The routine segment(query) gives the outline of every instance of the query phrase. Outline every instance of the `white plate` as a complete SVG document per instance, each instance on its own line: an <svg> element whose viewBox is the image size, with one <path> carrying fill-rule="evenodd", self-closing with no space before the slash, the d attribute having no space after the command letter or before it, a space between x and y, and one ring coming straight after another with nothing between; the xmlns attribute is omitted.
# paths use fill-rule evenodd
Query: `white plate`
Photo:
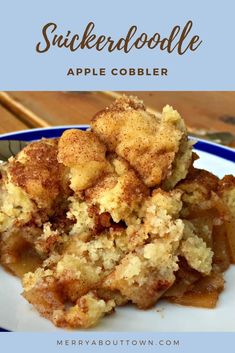
<svg viewBox="0 0 235 353"><path fill-rule="evenodd" d="M218 331L222 332L231 331L235 332L235 266L231 266L225 275L226 282L225 289L221 295L216 309L204 309L180 306L163 301L160 301L155 308L145 311L138 310L133 306L127 306L117 309L115 314L107 316L100 321L99 325L89 331L141 331L164 332L175 332ZM45 331L49 332L56 331L65 331L55 327L47 320L39 316L35 309L21 296L22 288L19 280L6 272L0 267L0 276L1 280L0 291L0 327L7 330L16 331ZM201 158L195 163L197 167L206 169L221 177L227 174L235 174L235 152L230 149L226 148L211 143L200 141L196 147L197 152ZM40 138L43 136L48 137L59 136L65 128L65 127L50 129L41 129L13 134L2 135L0 138L23 139L30 140Z"/></svg>

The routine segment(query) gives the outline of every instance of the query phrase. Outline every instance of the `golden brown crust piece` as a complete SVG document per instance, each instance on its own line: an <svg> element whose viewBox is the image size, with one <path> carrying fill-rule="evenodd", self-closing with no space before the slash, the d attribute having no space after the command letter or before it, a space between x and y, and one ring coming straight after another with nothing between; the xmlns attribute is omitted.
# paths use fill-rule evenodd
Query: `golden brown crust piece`
<svg viewBox="0 0 235 353"><path fill-rule="evenodd" d="M235 177L231 175L226 175L223 179L219 181L217 193L223 200L223 201L228 208L230 213L231 213L231 215L235 220Z"/></svg>
<svg viewBox="0 0 235 353"><path fill-rule="evenodd" d="M8 170L12 183L24 190L33 201L35 201L39 208L51 208L53 203L61 194L64 187L63 182L64 166L57 161L58 141L57 139L53 139L47 140L45 139L40 141L31 143L20 152L15 159L11 160L8 166Z"/></svg>
<svg viewBox="0 0 235 353"><path fill-rule="evenodd" d="M92 129L107 146L110 151L114 151L120 156L126 159L130 164L139 174L147 186L153 187L159 184L172 174L172 165L176 155L180 148L180 143L186 132L183 121L178 113L168 106L163 109L161 120L154 115L147 112L142 102L136 98L123 96L109 107L97 114L92 121ZM191 151L185 161L189 168L191 157ZM178 176L179 179L186 176L185 171L183 171L183 176Z"/></svg>
<svg viewBox="0 0 235 353"><path fill-rule="evenodd" d="M97 206L101 213L107 212L111 215L113 220L117 223L122 220L126 221L131 214L136 211L137 212L145 198L149 195L149 190L126 161L119 157L113 156L109 158L112 166L113 166L114 172L109 174L99 181L92 187L87 189L85 192L85 200L89 203Z"/></svg>
<svg viewBox="0 0 235 353"><path fill-rule="evenodd" d="M59 141L58 161L68 167L72 167L78 165L83 165L90 161L105 162L105 157L106 149L105 145L101 143L96 135L90 131L82 131L77 129L65 130Z"/></svg>
<svg viewBox="0 0 235 353"><path fill-rule="evenodd" d="M212 214L216 217L218 212L216 210L217 207L216 202L219 201L216 197L216 190L217 192L219 178L209 172L205 170L199 169L192 167L186 179L177 184L177 187L183 191L183 195L182 199L184 203L183 208L181 215L186 218L194 218L198 216L203 217L203 213L207 210L211 210Z"/></svg>
<svg viewBox="0 0 235 353"><path fill-rule="evenodd" d="M105 144L101 143L96 135L90 131L84 131L72 129L64 132L59 141L58 161L69 168L70 186L76 193L91 186L104 174L110 170L109 164L105 157L106 151Z"/></svg>
<svg viewBox="0 0 235 353"><path fill-rule="evenodd" d="M55 278L49 274L43 274L43 276L38 276L38 280L32 288L27 291L24 291L23 294L24 298L34 305L34 306L42 316L52 320L52 315L55 310L64 310L64 300L62 292L58 290L58 284Z"/></svg>
<svg viewBox="0 0 235 353"><path fill-rule="evenodd" d="M182 182L178 184L178 187L187 188L187 185L191 185L193 183L204 190L204 193L207 194L212 191L216 191L216 190L218 186L219 178L210 172L203 169L200 169L192 167L189 172L186 179L182 181Z"/></svg>
<svg viewBox="0 0 235 353"><path fill-rule="evenodd" d="M235 187L235 176L231 175L227 175L223 177L224 178L219 181L219 191L222 191L226 189L230 189Z"/></svg>

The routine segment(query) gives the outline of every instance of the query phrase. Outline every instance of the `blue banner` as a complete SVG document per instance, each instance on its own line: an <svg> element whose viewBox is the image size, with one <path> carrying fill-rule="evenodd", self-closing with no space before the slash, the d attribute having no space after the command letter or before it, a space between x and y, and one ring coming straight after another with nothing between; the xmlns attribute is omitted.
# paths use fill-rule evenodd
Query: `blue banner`
<svg viewBox="0 0 235 353"><path fill-rule="evenodd" d="M235 333L143 333L100 333L78 332L76 333L62 334L54 333L5 333L0 334L1 352L9 352L40 353L44 352L57 353L70 353L74 352L89 353L98 352L121 353L131 352L136 353L140 352L153 353L201 353L213 351L213 353L219 353L224 352L229 353L234 351L234 345Z"/></svg>
<svg viewBox="0 0 235 353"><path fill-rule="evenodd" d="M172 1L168 0L162 1L146 0L142 2L121 0L114 2L109 0L89 1L68 0L64 1L50 1L42 0L38 2L25 0L17 1L1 1L0 22L1 61L0 70L0 89L5 90L235 90L234 51L234 22L235 4L234 0L214 1L199 0L191 3L187 0Z"/></svg>

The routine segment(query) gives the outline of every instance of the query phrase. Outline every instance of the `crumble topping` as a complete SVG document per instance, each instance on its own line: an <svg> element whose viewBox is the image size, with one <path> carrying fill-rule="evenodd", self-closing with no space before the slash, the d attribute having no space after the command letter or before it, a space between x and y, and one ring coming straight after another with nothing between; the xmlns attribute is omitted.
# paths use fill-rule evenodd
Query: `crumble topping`
<svg viewBox="0 0 235 353"><path fill-rule="evenodd" d="M43 139L28 145L17 156L1 166L0 193L0 262L9 270L22 278L23 297L37 309L39 313L60 327L85 328L96 325L103 316L113 311L116 306L130 302L142 309L151 308L160 298L165 297L177 303L191 303L205 305L200 296L203 292L208 300L206 307L215 306L224 284L222 272L234 261L231 250L235 243L231 229L235 211L235 184L233 175L220 180L210 173L193 167L192 143L188 139L184 121L172 107L166 105L160 117L149 113L139 98L123 96L109 107L95 115L89 131L71 130L65 131L59 139Z"/></svg>

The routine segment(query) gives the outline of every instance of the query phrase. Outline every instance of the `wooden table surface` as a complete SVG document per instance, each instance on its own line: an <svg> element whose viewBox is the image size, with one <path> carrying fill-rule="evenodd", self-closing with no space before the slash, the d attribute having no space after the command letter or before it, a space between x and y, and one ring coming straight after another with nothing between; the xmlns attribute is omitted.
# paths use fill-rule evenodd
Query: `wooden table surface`
<svg viewBox="0 0 235 353"><path fill-rule="evenodd" d="M165 104L169 104L179 111L185 120L190 131L195 131L199 133L203 130L214 132L228 132L235 135L235 92L132 92L43 92L39 91L29 92L22 92L13 91L9 92L0 92L0 133L22 130L28 128L72 124L88 124L95 113L111 103L115 97L123 93L136 95L143 99L148 108L153 111L160 112ZM235 142L231 144L235 146Z"/></svg>

